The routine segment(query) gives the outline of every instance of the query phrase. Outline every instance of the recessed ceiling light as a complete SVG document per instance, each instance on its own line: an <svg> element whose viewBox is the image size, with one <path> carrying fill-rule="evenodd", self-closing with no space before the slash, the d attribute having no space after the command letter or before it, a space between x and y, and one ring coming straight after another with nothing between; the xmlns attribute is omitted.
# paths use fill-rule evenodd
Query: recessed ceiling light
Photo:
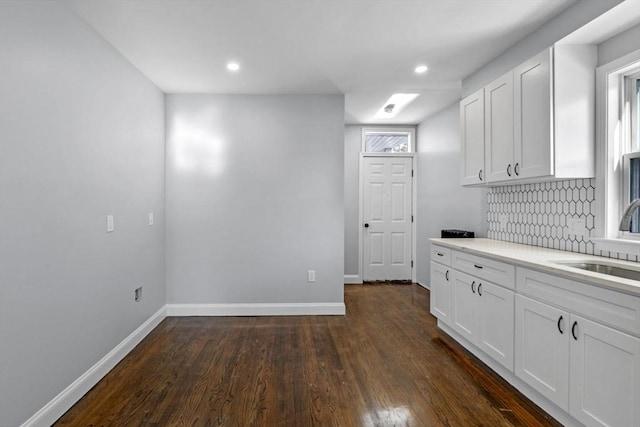
<svg viewBox="0 0 640 427"><path fill-rule="evenodd" d="M227 69L230 71L237 71L240 69L240 65L238 63L234 62L231 62L227 64Z"/></svg>
<svg viewBox="0 0 640 427"><path fill-rule="evenodd" d="M425 73L428 69L429 68L425 65L420 65L416 67L414 71L416 72L414 73L420 74Z"/></svg>
<svg viewBox="0 0 640 427"><path fill-rule="evenodd" d="M378 119L383 118L391 118L397 115L404 107L415 99L419 96L419 94L415 94L395 93L387 100L376 114L374 118Z"/></svg>

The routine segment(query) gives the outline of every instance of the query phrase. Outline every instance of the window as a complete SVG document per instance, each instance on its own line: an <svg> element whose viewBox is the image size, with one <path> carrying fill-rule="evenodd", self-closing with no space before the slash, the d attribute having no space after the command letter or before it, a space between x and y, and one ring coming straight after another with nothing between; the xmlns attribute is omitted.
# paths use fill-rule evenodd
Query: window
<svg viewBox="0 0 640 427"><path fill-rule="evenodd" d="M637 151L623 155L623 173L624 177L623 181L624 189L623 193L625 197L623 197L624 202L622 208L627 206L633 201L640 198L640 152ZM640 209L636 209L633 213L632 216L629 233L640 233Z"/></svg>
<svg viewBox="0 0 640 427"><path fill-rule="evenodd" d="M631 65L631 69L619 74L621 90L619 96L621 103L619 124L620 130L619 145L621 146L622 162L621 187L623 191L618 211L622 213L631 202L640 198L640 141L638 132L639 116L638 101L640 97L640 63ZM640 209L636 209L633 213L629 232L620 232L621 236L629 237L640 232Z"/></svg>
<svg viewBox="0 0 640 427"><path fill-rule="evenodd" d="M619 231L620 221L625 210L633 200L640 198L640 93L640 49L598 68L597 72L598 158L597 194L595 199L600 201L597 216L599 233L603 239L594 239L597 249L601 250L640 255L640 209L632 214L630 231Z"/></svg>
<svg viewBox="0 0 640 427"><path fill-rule="evenodd" d="M622 99L622 120L620 120L622 132L628 134L628 142L624 143L624 138L621 138L625 153L622 159L622 181L623 195L620 208L621 212L633 201L640 198L640 133L638 132L640 124L640 110L638 106L640 102L640 72L633 74L624 76L623 80L624 93ZM636 209L633 213L629 233L634 234L640 233L640 209ZM622 233L624 236L628 233Z"/></svg>
<svg viewBox="0 0 640 427"><path fill-rule="evenodd" d="M409 146L409 134L370 134L365 135L365 152L397 153L408 152Z"/></svg>
<svg viewBox="0 0 640 427"><path fill-rule="evenodd" d="M640 71L639 73L627 77L628 97L629 112L631 132L631 149L635 151L640 151Z"/></svg>
<svg viewBox="0 0 640 427"><path fill-rule="evenodd" d="M363 128L362 151L368 153L395 154L411 153L414 152L414 140L415 130L412 128Z"/></svg>

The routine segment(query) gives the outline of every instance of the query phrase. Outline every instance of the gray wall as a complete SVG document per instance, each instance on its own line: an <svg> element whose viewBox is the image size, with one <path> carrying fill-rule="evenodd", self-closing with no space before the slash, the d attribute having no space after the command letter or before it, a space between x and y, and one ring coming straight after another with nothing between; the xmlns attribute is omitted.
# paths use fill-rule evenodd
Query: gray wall
<svg viewBox="0 0 640 427"><path fill-rule="evenodd" d="M552 45L574 31L602 14L623 0L580 0L518 43L513 46L462 81L462 97L467 96L546 48Z"/></svg>
<svg viewBox="0 0 640 427"><path fill-rule="evenodd" d="M635 50L640 49L640 24L638 24L604 41L598 45L598 66L606 64L623 56Z"/></svg>
<svg viewBox="0 0 640 427"><path fill-rule="evenodd" d="M344 99L341 95L275 96L227 95L166 95L167 143L167 303L240 303L343 302L344 212L343 183ZM316 283L307 283L307 270L316 270Z"/></svg>
<svg viewBox="0 0 640 427"><path fill-rule="evenodd" d="M344 214L345 218L344 241L344 274L356 276L359 274L359 245L358 236L360 224L359 219L359 155L362 143L362 126L349 125L345 126L344 139Z"/></svg>
<svg viewBox="0 0 640 427"><path fill-rule="evenodd" d="M475 231L477 237L486 237L486 189L461 187L459 183L460 167L459 163L460 155L459 107L457 103L421 123L417 128L418 152L418 179L417 236L417 279L420 284L427 286L430 281L430 247L429 238L440 237L441 229L455 228Z"/></svg>
<svg viewBox="0 0 640 427"><path fill-rule="evenodd" d="M59 2L1 2L0 7L0 274L0 426L16 426L25 421L121 342L164 304L164 137L163 94L71 11ZM105 233L105 215L115 214L115 233ZM134 303L133 294L136 286L143 286L143 302ZM155 212L156 227L147 226L148 212Z"/></svg>

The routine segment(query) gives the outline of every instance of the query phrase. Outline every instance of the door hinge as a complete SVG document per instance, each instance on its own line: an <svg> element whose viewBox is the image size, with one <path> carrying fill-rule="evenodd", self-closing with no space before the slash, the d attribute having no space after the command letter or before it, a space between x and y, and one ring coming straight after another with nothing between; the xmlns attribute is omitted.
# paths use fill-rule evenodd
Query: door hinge
<svg viewBox="0 0 640 427"><path fill-rule="evenodd" d="M411 220L412 224L414 221L414 217L415 216L411 215Z"/></svg>
<svg viewBox="0 0 640 427"><path fill-rule="evenodd" d="M414 171L412 168L411 176L414 177Z"/></svg>
<svg viewBox="0 0 640 427"><path fill-rule="evenodd" d="M412 260L411 260L411 267L412 269L414 265L414 261Z"/></svg>

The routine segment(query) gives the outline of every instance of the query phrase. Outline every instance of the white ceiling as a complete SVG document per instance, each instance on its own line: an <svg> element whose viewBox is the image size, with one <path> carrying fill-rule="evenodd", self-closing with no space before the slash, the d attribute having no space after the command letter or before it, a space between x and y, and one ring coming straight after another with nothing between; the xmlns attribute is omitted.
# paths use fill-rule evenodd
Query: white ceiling
<svg viewBox="0 0 640 427"><path fill-rule="evenodd" d="M415 124L459 99L461 80L577 1L575 0L207 0L67 0L71 7L165 93L324 94L345 94L346 123L382 123ZM373 116L394 92L419 93L419 97L394 119L372 121ZM243 68L237 73L227 72L226 63L231 60L239 62ZM424 76L413 73L414 66L425 63L431 68Z"/></svg>

